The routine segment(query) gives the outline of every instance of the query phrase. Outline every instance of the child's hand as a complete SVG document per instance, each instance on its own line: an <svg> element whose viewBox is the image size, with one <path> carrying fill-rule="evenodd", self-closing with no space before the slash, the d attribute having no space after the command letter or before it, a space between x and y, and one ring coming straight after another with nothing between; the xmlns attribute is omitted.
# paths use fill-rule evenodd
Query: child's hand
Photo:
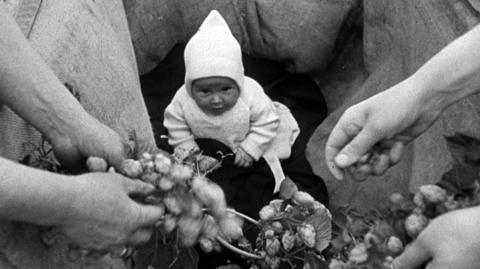
<svg viewBox="0 0 480 269"><path fill-rule="evenodd" d="M253 157L252 157L246 152L241 148L237 148L235 152L235 157L234 164L239 167L244 167L244 168L252 166L252 165L254 161Z"/></svg>

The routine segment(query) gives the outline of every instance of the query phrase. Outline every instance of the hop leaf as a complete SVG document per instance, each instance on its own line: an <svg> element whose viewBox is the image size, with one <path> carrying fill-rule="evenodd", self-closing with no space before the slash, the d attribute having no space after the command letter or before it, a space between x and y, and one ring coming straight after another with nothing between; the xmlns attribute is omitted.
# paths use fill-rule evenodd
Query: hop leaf
<svg viewBox="0 0 480 269"><path fill-rule="evenodd" d="M316 202L314 204L316 209L313 214L307 217L304 223L310 224L314 227L315 233L315 247L316 251L321 252L329 245L332 237L332 216L330 212L322 203Z"/></svg>

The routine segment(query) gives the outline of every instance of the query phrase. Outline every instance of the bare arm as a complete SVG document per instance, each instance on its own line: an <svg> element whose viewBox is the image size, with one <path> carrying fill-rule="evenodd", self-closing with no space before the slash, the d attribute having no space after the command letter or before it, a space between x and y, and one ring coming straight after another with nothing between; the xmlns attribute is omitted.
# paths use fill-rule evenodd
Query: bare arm
<svg viewBox="0 0 480 269"><path fill-rule="evenodd" d="M465 97L480 91L480 26L476 26L465 34L453 41L428 61L415 73L409 79L414 81L419 86L419 90L426 92L424 99L438 96L443 109Z"/></svg>
<svg viewBox="0 0 480 269"><path fill-rule="evenodd" d="M66 176L32 168L1 158L0 159L0 171L2 171L0 178L0 218L15 221L21 221L43 225L53 225L61 223L65 214L71 206L73 193L71 186L73 181L67 180Z"/></svg>
<svg viewBox="0 0 480 269"><path fill-rule="evenodd" d="M374 145L378 143L387 145L383 153L382 162L373 169L366 169L365 171L381 174L390 166L399 161L403 146L397 146L407 144L425 131L439 116L447 107L459 100L480 90L480 29L479 25L448 45L428 61L416 72L408 78L392 87L369 98L347 109L332 131L326 145L325 154L329 169L336 178L341 179L344 174L342 170L356 162L363 155L372 149Z"/></svg>
<svg viewBox="0 0 480 269"><path fill-rule="evenodd" d="M0 1L0 100L38 129L50 139L55 139L62 137L72 129L72 124L83 124L86 112L60 81L26 39L11 15L7 11L4 3Z"/></svg>
<svg viewBox="0 0 480 269"><path fill-rule="evenodd" d="M154 190L153 186L140 181L126 178L118 174L108 173L89 173L76 176L69 176L47 172L18 164L0 157L0 219L12 221L20 221L34 224L57 227L69 237L80 247L90 249L112 251L126 244L136 245L146 242L149 238L154 224L162 216L163 211L156 206L142 205L134 201L129 197L133 193L138 196L145 196Z"/></svg>
<svg viewBox="0 0 480 269"><path fill-rule="evenodd" d="M147 195L154 187L145 183L128 179L118 174L106 173L90 173L74 176L56 174L24 166L0 157L0 220L21 221L41 225L56 226L75 242L79 247L100 250L112 250L127 244L138 244L147 241L151 233L153 224L163 213L155 207L138 204L129 197L133 192L137 195ZM7 105L46 136L52 144L59 159L70 164L77 163L83 164L82 159L91 155L103 157L112 164L119 166L124 157L123 143L118 134L89 115L63 85L25 38L11 16L7 13L4 3L0 0L0 102Z"/></svg>
<svg viewBox="0 0 480 269"><path fill-rule="evenodd" d="M20 30L13 18L7 12L4 3L0 0L0 102L7 105L20 116L43 133L52 145L58 160L67 167L75 170L84 166L85 158L92 155L102 157L118 168L124 158L126 149L124 142L119 135L86 112L81 105L66 88L36 51L32 47Z"/></svg>

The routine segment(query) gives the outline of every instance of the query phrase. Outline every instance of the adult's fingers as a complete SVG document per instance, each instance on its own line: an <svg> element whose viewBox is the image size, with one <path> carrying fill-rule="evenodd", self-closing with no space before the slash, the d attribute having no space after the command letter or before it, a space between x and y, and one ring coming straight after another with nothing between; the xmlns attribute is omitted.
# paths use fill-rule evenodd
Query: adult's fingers
<svg viewBox="0 0 480 269"><path fill-rule="evenodd" d="M345 174L341 167L337 166L335 162L335 158L342 148L350 141L352 136L345 131L345 122L343 115L332 130L326 143L325 152L325 157L328 168L332 174L336 179L341 180L344 178ZM356 135L355 131L352 135ZM358 132L360 129L358 127Z"/></svg>
<svg viewBox="0 0 480 269"><path fill-rule="evenodd" d="M141 245L147 242L150 238L152 234L153 230L153 228L147 229L149 228L143 228L136 231L132 234L128 240L128 244L131 245Z"/></svg>
<svg viewBox="0 0 480 269"><path fill-rule="evenodd" d="M117 135L117 139L119 139L119 142L115 144L111 143L118 147L113 148L115 147L112 146L109 150L109 151L105 153L105 158L108 164L114 167L119 171L121 170L123 161L125 160L130 153L131 149L131 148L128 143ZM121 145L122 146L117 146L117 145Z"/></svg>
<svg viewBox="0 0 480 269"><path fill-rule="evenodd" d="M155 187L151 184L144 182L140 180L134 180L126 178L125 179L123 183L125 188L127 192L130 196L134 196L145 197L155 191Z"/></svg>
<svg viewBox="0 0 480 269"><path fill-rule="evenodd" d="M407 246L406 250L399 256L393 261L393 269L409 269L416 268L420 267L430 260L432 256L430 252L423 245L419 239L417 239Z"/></svg>
<svg viewBox="0 0 480 269"><path fill-rule="evenodd" d="M367 125L355 136L353 138L338 154L334 159L336 164L340 167L346 167L356 162L359 158L370 150L379 140L377 133L371 130Z"/></svg>
<svg viewBox="0 0 480 269"><path fill-rule="evenodd" d="M239 153L237 152L235 155L234 161L234 165L239 166L240 166L241 162L241 158L242 159Z"/></svg>
<svg viewBox="0 0 480 269"><path fill-rule="evenodd" d="M153 227L161 218L164 214L165 212L164 208L155 205L151 205L137 204L140 216L138 220L139 221L138 225L141 227Z"/></svg>
<svg viewBox="0 0 480 269"><path fill-rule="evenodd" d="M395 142L391 148L389 152L390 161L393 163L391 164L395 164L400 161L401 157L403 153L404 145L402 142Z"/></svg>
<svg viewBox="0 0 480 269"><path fill-rule="evenodd" d="M245 158L241 158L239 164L239 166L243 168L247 167L247 162Z"/></svg>
<svg viewBox="0 0 480 269"><path fill-rule="evenodd" d="M386 170L390 167L391 163L390 156L386 154L383 153L379 155L377 159L373 165L373 174L378 176L384 174Z"/></svg>

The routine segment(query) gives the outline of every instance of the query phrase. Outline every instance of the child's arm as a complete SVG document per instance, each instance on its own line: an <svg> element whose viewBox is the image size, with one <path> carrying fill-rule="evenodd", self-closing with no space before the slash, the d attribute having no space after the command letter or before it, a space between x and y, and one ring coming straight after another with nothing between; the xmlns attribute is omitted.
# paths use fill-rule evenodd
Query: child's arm
<svg viewBox="0 0 480 269"><path fill-rule="evenodd" d="M173 99L171 103L166 107L164 114L164 125L168 132L168 140L169 144L175 148L182 148L186 150L195 149L199 148L195 140L190 128L187 123L184 116L184 111L181 104L183 103L181 99L179 94L176 94Z"/></svg>
<svg viewBox="0 0 480 269"><path fill-rule="evenodd" d="M252 156L251 156L240 147L236 149L234 153L235 153L234 163L236 166L243 167L250 167L254 162L255 161Z"/></svg>
<svg viewBox="0 0 480 269"><path fill-rule="evenodd" d="M255 91L254 97L249 99L250 113L250 129L248 134L244 141L240 145L241 148L257 161L268 148L276 135L280 120L272 101L264 92L260 85L254 83L259 87Z"/></svg>

